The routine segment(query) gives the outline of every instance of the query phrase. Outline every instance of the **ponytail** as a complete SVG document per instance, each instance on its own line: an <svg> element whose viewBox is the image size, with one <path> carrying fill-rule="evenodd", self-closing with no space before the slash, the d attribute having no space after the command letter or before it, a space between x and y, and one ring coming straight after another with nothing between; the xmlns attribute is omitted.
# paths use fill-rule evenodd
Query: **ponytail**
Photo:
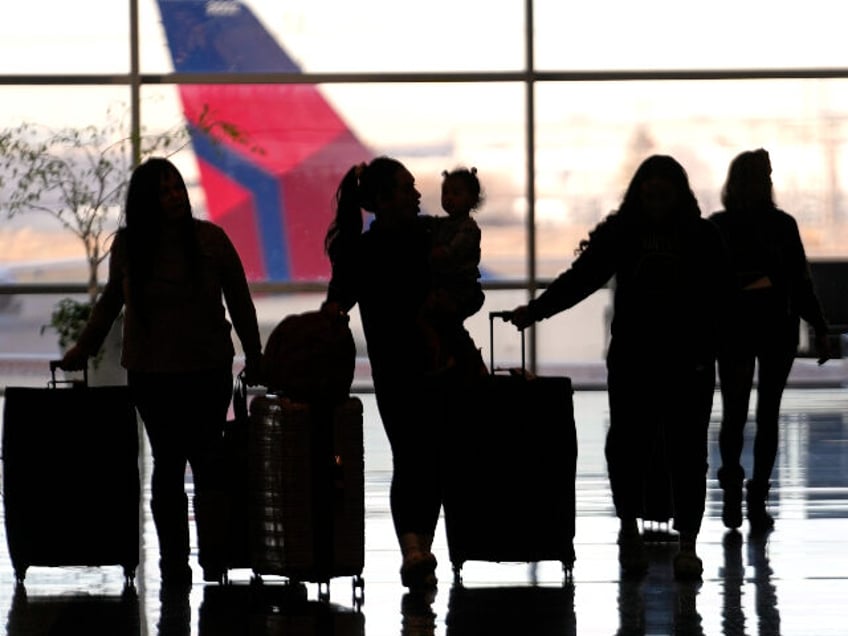
<svg viewBox="0 0 848 636"><path fill-rule="evenodd" d="M335 194L336 209L335 216L326 234L324 244L325 250L332 263L338 258L345 245L347 245L362 232L363 224L359 200L359 176L362 170L362 163L349 169L339 185Z"/></svg>
<svg viewBox="0 0 848 636"><path fill-rule="evenodd" d="M325 237L324 248L332 263L336 261L344 251L348 250L353 242L363 231L362 209L375 213L379 198L390 195L395 186L395 180L399 169L404 168L401 163L392 158L380 156L367 163L360 163L350 168L343 178L335 194L336 212Z"/></svg>

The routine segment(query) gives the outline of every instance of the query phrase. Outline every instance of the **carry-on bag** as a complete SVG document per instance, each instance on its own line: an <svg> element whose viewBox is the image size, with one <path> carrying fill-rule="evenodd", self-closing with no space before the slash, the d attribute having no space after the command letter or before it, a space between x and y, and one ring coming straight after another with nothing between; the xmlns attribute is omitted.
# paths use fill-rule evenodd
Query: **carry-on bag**
<svg viewBox="0 0 848 636"><path fill-rule="evenodd" d="M364 467L362 402L352 396L335 404L298 402L290 398L268 394L253 398L250 407L250 482L251 560L254 573L285 576L292 581L319 582L319 598L328 599L330 578L353 576L354 596L364 587L361 575L364 564Z"/></svg>
<svg viewBox="0 0 848 636"><path fill-rule="evenodd" d="M139 511L140 489L138 458L138 423L128 386L87 386L87 375L81 383L55 379L59 361L50 361L52 378L46 387L6 387L3 420L2 456L4 465L3 490L7 542L16 580L23 582L28 566L122 566L126 581L132 583L139 560Z"/></svg>
<svg viewBox="0 0 848 636"><path fill-rule="evenodd" d="M197 532L198 558L204 570L204 580L209 581L216 580L222 583L228 581L229 569L250 569L249 490L249 432L248 389L243 370L234 379L232 398L232 417L226 421L212 450L212 469L218 479L219 486L201 493L195 492L194 509Z"/></svg>
<svg viewBox="0 0 848 636"><path fill-rule="evenodd" d="M466 561L517 562L560 561L568 579L575 559L573 540L575 532L575 488L577 445L573 407L573 391L570 378L562 376L533 376L526 371L524 360L524 332L521 336L522 368L504 371L495 368L493 352L490 359L491 372L453 398L444 446L443 494L444 517L449 553L455 579L459 582L461 568ZM490 344L493 348L495 318L508 319L509 312L490 312Z"/></svg>

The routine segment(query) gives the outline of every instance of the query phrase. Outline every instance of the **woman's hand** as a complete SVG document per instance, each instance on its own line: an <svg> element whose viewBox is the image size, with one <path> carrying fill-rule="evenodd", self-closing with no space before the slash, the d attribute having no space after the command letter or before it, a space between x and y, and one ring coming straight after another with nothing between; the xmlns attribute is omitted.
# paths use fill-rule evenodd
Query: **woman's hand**
<svg viewBox="0 0 848 636"><path fill-rule="evenodd" d="M72 371L82 370L86 368L88 362L89 354L77 345L75 345L68 350L60 361L58 366L63 370Z"/></svg>
<svg viewBox="0 0 848 636"><path fill-rule="evenodd" d="M535 321L530 314L529 308L526 304L518 307L512 311L509 320L512 324L516 326L519 330L523 330L533 324Z"/></svg>
<svg viewBox="0 0 848 636"><path fill-rule="evenodd" d="M815 334L815 341L816 351L818 358L818 364L822 365L832 357L832 353L830 345L830 341L826 332L820 332Z"/></svg>
<svg viewBox="0 0 848 636"><path fill-rule="evenodd" d="M259 386L264 385L263 371L261 362L261 358L257 359L246 359L243 371L243 378L246 386Z"/></svg>

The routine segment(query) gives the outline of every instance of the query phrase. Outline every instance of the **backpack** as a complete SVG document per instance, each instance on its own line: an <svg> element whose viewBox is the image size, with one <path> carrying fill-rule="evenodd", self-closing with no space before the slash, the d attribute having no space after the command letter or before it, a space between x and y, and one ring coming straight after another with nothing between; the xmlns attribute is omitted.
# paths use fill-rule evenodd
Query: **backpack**
<svg viewBox="0 0 848 636"><path fill-rule="evenodd" d="M354 377L356 349L347 314L335 315L316 310L287 316L270 333L262 354L262 375L268 391L301 402L336 403L348 397Z"/></svg>

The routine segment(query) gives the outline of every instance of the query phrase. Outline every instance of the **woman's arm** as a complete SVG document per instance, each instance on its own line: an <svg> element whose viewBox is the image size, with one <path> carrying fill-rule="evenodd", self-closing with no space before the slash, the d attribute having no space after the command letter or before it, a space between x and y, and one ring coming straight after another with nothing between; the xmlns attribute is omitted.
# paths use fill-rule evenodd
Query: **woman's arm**
<svg viewBox="0 0 848 636"><path fill-rule="evenodd" d="M103 291L96 301L89 318L76 344L66 352L60 364L61 369L74 370L85 368L89 357L95 356L101 347L112 325L124 306L124 282L126 258L124 243L120 234L116 238L110 253L108 279Z"/></svg>
<svg viewBox="0 0 848 636"><path fill-rule="evenodd" d="M260 383L261 342L256 311L250 291L243 265L235 248L225 233L221 230L222 242L222 288L227 307L233 322L233 326L245 353L245 380L248 385Z"/></svg>

